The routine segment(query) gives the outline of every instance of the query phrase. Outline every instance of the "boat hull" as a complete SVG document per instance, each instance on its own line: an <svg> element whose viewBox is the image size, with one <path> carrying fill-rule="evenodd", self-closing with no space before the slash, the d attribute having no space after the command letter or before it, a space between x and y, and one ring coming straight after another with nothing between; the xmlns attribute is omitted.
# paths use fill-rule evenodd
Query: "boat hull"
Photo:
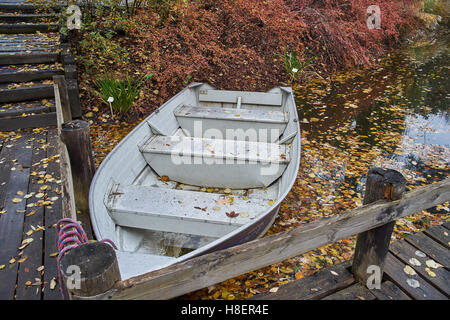
<svg viewBox="0 0 450 320"><path fill-rule="evenodd" d="M157 111L142 122L111 151L99 167L92 182L90 190L90 212L93 228L97 239L107 238L120 244L120 230L112 218L105 204L105 197L108 193L108 186L116 182L125 185L132 185L148 165L139 148L154 134L170 135L178 128L176 120L170 118L173 114L173 110L182 103L195 103L195 98L199 88L205 88L206 84L194 83L184 89L163 105ZM151 254L136 253L120 248L117 255L122 279L126 279L208 253L238 245L255 239L264 235L271 226L276 218L282 202L290 190L296 178L300 161L300 131L295 103L291 88L275 88L268 92L284 93L286 109L291 115L287 128L289 132L281 143L286 143L290 145L292 150L291 159L279 181L276 197L271 197L273 204L247 224L242 225L228 234L177 258L169 257L160 263L153 263ZM156 121L155 117L163 118Z"/></svg>

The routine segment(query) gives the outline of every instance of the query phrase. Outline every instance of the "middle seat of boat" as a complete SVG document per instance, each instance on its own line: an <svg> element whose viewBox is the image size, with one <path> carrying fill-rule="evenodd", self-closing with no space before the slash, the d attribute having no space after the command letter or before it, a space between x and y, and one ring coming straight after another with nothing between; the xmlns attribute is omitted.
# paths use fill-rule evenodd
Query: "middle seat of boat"
<svg viewBox="0 0 450 320"><path fill-rule="evenodd" d="M242 141L176 136L153 135L150 139L140 146L140 150L149 165L160 176L167 176L172 180L186 184L208 187L221 187L235 189L243 189L263 187L267 187L282 175L290 160L289 146L284 144L269 143L252 141Z"/></svg>
<svg viewBox="0 0 450 320"><path fill-rule="evenodd" d="M159 231L182 233L212 237L220 237L247 223L266 210L274 203L270 199L252 198L241 196L163 188L138 185L122 185L114 182L105 200L105 205L116 224L120 226Z"/></svg>
<svg viewBox="0 0 450 320"><path fill-rule="evenodd" d="M186 135L194 137L204 137L210 135L219 136L224 139L270 142L276 142L283 133L288 123L288 113L280 110L272 109L266 109L262 110L258 109L230 108L215 107L193 106L181 104L174 112L175 117Z"/></svg>

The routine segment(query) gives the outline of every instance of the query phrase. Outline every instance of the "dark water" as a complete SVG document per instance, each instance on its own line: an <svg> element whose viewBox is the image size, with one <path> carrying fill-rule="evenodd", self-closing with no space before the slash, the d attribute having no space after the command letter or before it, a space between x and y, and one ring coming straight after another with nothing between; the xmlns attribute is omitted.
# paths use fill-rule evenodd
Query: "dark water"
<svg viewBox="0 0 450 320"><path fill-rule="evenodd" d="M391 168L401 171L411 184L419 184L430 183L443 178L449 174L450 148L450 123L449 119L450 93L449 35L445 30L432 40L413 43L407 48L392 53L371 69L350 72L299 86L296 91L298 108L305 139L312 142L301 151L304 155L326 145L338 156L343 153L350 153L351 162L340 166L342 171L357 168L362 176L363 169L376 166ZM333 163L333 155L328 155L330 167L335 171L325 170L332 180L339 176ZM360 179L349 180L347 176L347 183L359 190L364 181ZM311 161L303 165L315 166Z"/></svg>

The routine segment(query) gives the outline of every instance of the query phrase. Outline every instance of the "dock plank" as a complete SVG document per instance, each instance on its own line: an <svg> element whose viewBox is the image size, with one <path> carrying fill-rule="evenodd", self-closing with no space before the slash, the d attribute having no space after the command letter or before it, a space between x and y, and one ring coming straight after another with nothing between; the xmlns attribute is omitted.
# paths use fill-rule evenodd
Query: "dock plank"
<svg viewBox="0 0 450 320"><path fill-rule="evenodd" d="M351 286L344 289L336 292L323 298L322 300L375 300L376 298L371 292L371 291L361 284L360 283L356 283L352 285Z"/></svg>
<svg viewBox="0 0 450 320"><path fill-rule="evenodd" d="M14 154L15 148L14 150L13 145L7 138L3 139L1 144L0 159L0 208L3 209L5 205L4 203L5 199L5 195L11 175L10 173L13 162L10 160L14 160Z"/></svg>
<svg viewBox="0 0 450 320"><path fill-rule="evenodd" d="M443 226L437 226L424 230L424 233L429 237L443 246L448 249L450 249L450 235L449 237L450 232L448 229Z"/></svg>
<svg viewBox="0 0 450 320"><path fill-rule="evenodd" d="M410 297L417 300L445 300L446 296L439 291L433 286L430 284L418 274L412 275L405 273L404 269L406 264L402 262L391 253L388 253L387 258L386 256L384 271L388 278Z"/></svg>
<svg viewBox="0 0 450 320"><path fill-rule="evenodd" d="M32 136L24 132L23 137L13 142L15 150L14 154L16 158L14 169L10 171L10 178L7 190L5 196L4 209L7 212L0 216L0 262L7 265L5 269L0 272L0 300L9 300L14 299L17 273L20 258L18 249L22 240L22 234L24 213L26 202L22 197L27 193L32 154L31 149L32 143L28 141ZM14 262L9 262L14 258Z"/></svg>
<svg viewBox="0 0 450 320"><path fill-rule="evenodd" d="M28 256L27 260L20 264L17 280L16 300L37 300L41 299L41 285L28 286L26 282L35 283L39 282L35 279L42 279L42 271L37 270L42 264L43 238L43 230L29 234L34 229L44 225L44 209L42 206L34 207L28 207L28 205L34 204L38 200L34 195L27 199L27 205L24 221L23 235L21 239L34 239L31 243L23 249L24 255ZM40 188L46 184L37 182L40 180L44 181L44 177L46 172L45 165L40 160L46 158L46 151L42 146L46 141L46 131L34 136L34 140L32 162L32 172L39 172L35 175L30 175L28 190L28 194L34 193L37 194L41 191Z"/></svg>
<svg viewBox="0 0 450 320"><path fill-rule="evenodd" d="M382 283L381 284L381 288L379 289L373 289L369 291L378 299L376 300L412 300L408 295L403 292L400 288L390 281L386 281Z"/></svg>
<svg viewBox="0 0 450 320"><path fill-rule="evenodd" d="M433 285L439 290L448 296L450 295L450 272L444 268L440 267L435 269L428 267L426 263L431 258L427 256L423 257L416 254L417 249L407 242L405 241L397 241L390 245L390 251L400 260L404 263L407 264L425 279ZM434 273L435 274L430 274L430 271ZM428 269L429 271L425 270Z"/></svg>
<svg viewBox="0 0 450 320"><path fill-rule="evenodd" d="M56 280L58 274L56 257L50 256L54 253L57 253L57 244L58 236L56 228L54 226L62 217L62 201L60 192L61 190L61 183L56 182L61 179L60 175L59 154L57 139L58 139L56 128L49 131L47 138L48 145L47 154L47 158L54 157L58 157L48 162L47 174L51 175L54 180L50 185L51 191L47 193L48 197L59 197L51 206L46 206L44 210L45 214L45 220L44 243L45 252L43 262L45 269L44 277L43 300L58 300L62 299L58 284L54 289L49 288L52 280Z"/></svg>
<svg viewBox="0 0 450 320"><path fill-rule="evenodd" d="M313 300L320 299L339 290L347 287L351 285L355 282L352 275L348 269L352 262L345 262L334 266L321 270L306 278L295 280L280 287L276 293L264 293L256 295L251 299L266 300Z"/></svg>
<svg viewBox="0 0 450 320"><path fill-rule="evenodd" d="M426 235L422 233L418 233L408 237L404 239L418 249L422 251L432 258L437 262L441 264L446 268L450 268L450 257L448 249L447 249Z"/></svg>

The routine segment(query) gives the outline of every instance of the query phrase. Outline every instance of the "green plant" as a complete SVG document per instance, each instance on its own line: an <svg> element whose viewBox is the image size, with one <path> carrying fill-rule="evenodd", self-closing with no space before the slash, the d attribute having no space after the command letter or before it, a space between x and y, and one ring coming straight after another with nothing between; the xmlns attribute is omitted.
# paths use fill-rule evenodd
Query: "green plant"
<svg viewBox="0 0 450 320"><path fill-rule="evenodd" d="M296 52L285 52L283 57L284 59L284 65L287 73L290 79L291 84L292 83L297 79L298 75L304 72L307 67L309 67L313 60L317 59L317 56L313 56L307 59L302 59L301 61L298 57Z"/></svg>
<svg viewBox="0 0 450 320"><path fill-rule="evenodd" d="M157 25L161 26L170 16L173 11L176 10L178 0L148 0L147 2L149 7L160 16Z"/></svg>
<svg viewBox="0 0 450 320"><path fill-rule="evenodd" d="M125 80L121 80L114 78L113 73L109 74L105 74L94 82L99 91L95 90L93 91L108 105L115 111L125 115L131 108L135 99L140 94L143 79L139 80L132 79L127 73ZM152 74L146 76L148 77L152 76Z"/></svg>
<svg viewBox="0 0 450 320"><path fill-rule="evenodd" d="M80 41L80 50L78 53L79 59L83 62L88 73L95 73L114 64L118 66L125 66L128 60L128 52L117 42L112 39L114 33L108 32L104 35L103 35L96 31L92 31L85 34L83 40Z"/></svg>

